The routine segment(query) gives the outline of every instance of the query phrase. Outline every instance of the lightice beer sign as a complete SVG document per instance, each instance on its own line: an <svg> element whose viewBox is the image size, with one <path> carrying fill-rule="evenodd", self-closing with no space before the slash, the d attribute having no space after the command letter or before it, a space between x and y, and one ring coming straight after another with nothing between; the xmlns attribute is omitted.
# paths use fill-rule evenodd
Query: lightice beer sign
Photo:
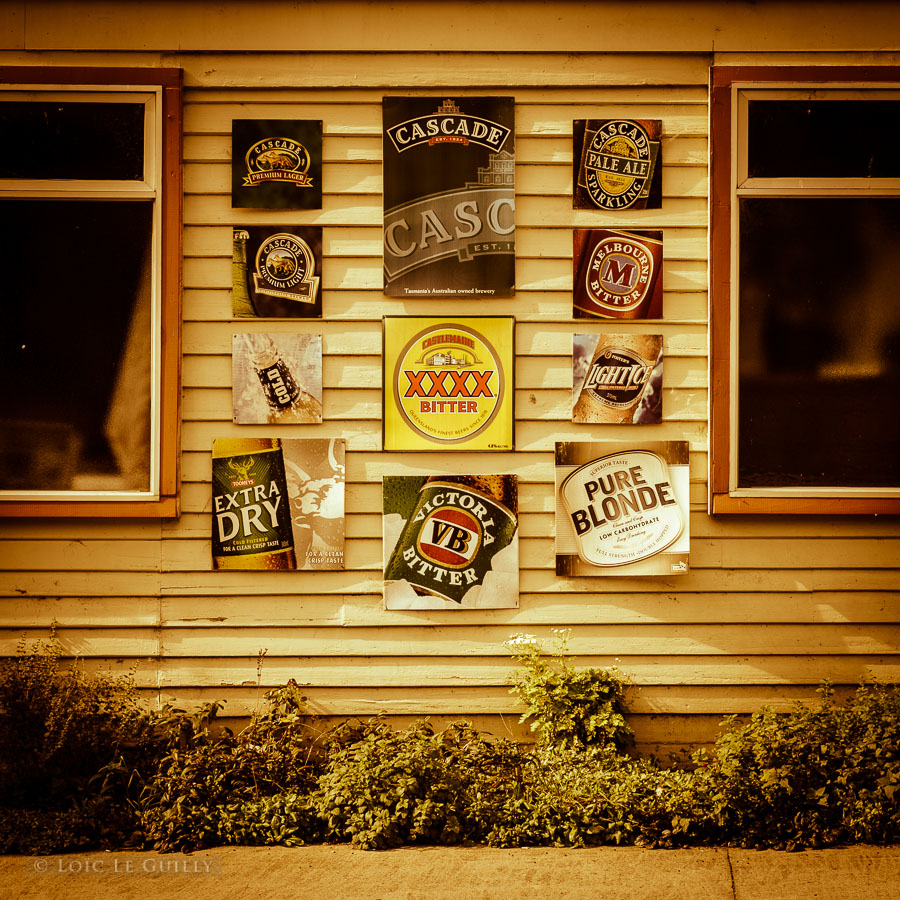
<svg viewBox="0 0 900 900"><path fill-rule="evenodd" d="M277 438L216 438L213 444L212 477L212 554L214 569L249 569L326 570L343 568L344 524L345 442L340 439L283 440Z"/></svg>
<svg viewBox="0 0 900 900"><path fill-rule="evenodd" d="M573 197L574 208L611 210L659 208L661 204L661 173L662 163L660 150L661 120L580 119L573 122L573 182L575 186Z"/></svg>
<svg viewBox="0 0 900 900"><path fill-rule="evenodd" d="M666 575L687 573L689 561L689 445L684 440L640 443L606 442L556 443L556 570L558 575L578 576L599 575Z"/></svg>
<svg viewBox="0 0 900 900"><path fill-rule="evenodd" d="M658 424L662 418L663 341L662 335L624 334L602 334L598 335L576 334L573 338L573 421L579 423L624 424Z"/></svg>
<svg viewBox="0 0 900 900"><path fill-rule="evenodd" d="M233 313L235 317L292 318L321 318L322 228L317 226L287 226L278 228L250 226L233 229Z"/></svg>
<svg viewBox="0 0 900 900"><path fill-rule="evenodd" d="M513 340L514 320L510 317L431 318L385 317L383 365L384 403L384 450L432 450L442 447L447 449L510 450L514 447L513 382Z"/></svg>
<svg viewBox="0 0 900 900"><path fill-rule="evenodd" d="M320 209L322 205L322 122L311 120L232 120L232 208L296 209Z"/></svg>
<svg viewBox="0 0 900 900"><path fill-rule="evenodd" d="M385 97L383 101L384 235L384 293L389 296L512 297L515 289L515 197L514 100L510 97Z"/></svg>
<svg viewBox="0 0 900 900"><path fill-rule="evenodd" d="M386 609L514 608L518 606L518 483L516 475L387 476L383 477L384 599Z"/></svg>
<svg viewBox="0 0 900 900"><path fill-rule="evenodd" d="M646 319L662 317L662 290L663 234L662 230L630 231L598 229L575 229L573 233L573 317L580 318Z"/></svg>

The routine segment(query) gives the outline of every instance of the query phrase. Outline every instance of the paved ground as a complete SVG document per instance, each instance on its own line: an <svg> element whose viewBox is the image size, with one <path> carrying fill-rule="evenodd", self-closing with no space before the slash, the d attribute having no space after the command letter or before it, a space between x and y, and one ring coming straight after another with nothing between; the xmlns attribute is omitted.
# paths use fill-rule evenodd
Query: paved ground
<svg viewBox="0 0 900 900"><path fill-rule="evenodd" d="M668 851L627 848L498 850L487 848L407 848L383 852L363 852L344 846L317 846L305 848L222 848L188 855L124 852L42 857L0 856L0 899L5 900L117 900L121 898L232 900L294 900L557 900L856 900L900 900L900 848L867 847L791 853L712 849Z"/></svg>

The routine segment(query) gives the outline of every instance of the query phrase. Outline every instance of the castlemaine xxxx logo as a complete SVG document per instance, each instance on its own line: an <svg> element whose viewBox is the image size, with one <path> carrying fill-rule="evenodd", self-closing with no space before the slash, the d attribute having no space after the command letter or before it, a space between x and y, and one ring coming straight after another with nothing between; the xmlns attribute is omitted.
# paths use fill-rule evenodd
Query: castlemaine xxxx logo
<svg viewBox="0 0 900 900"><path fill-rule="evenodd" d="M248 173L244 178L243 186L253 187L265 182L279 182L292 183L297 187L312 187L312 179L307 173L310 166L310 156L306 148L297 141L284 137L270 137L257 142L250 147L245 156L245 161Z"/></svg>
<svg viewBox="0 0 900 900"><path fill-rule="evenodd" d="M393 388L396 405L406 422L423 437L436 443L451 444L467 440L485 430L494 419L500 408L505 389L503 368L498 354L488 340L473 329L452 323L434 325L414 336L401 351L394 371Z"/></svg>

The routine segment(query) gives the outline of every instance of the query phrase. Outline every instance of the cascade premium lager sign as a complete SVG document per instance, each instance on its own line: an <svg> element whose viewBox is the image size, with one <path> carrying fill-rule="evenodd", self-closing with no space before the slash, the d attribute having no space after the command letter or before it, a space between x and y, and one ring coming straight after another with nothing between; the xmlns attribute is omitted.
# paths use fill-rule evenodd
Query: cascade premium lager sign
<svg viewBox="0 0 900 900"><path fill-rule="evenodd" d="M343 569L344 521L345 443L339 439L216 438L213 444L212 477L212 544L213 566L217 569Z"/></svg>
<svg viewBox="0 0 900 900"><path fill-rule="evenodd" d="M511 297L515 291L515 196L514 103L512 97L387 97L383 99L384 211L384 292L389 296Z"/></svg>
<svg viewBox="0 0 900 900"><path fill-rule="evenodd" d="M517 478L513 475L385 476L383 482L384 550L384 600L387 609L499 608L516 607L518 603Z"/></svg>
<svg viewBox="0 0 900 900"><path fill-rule="evenodd" d="M573 421L581 423L625 424L658 424L662 417L662 392L663 341L661 335L623 334L576 335L573 340Z"/></svg>
<svg viewBox="0 0 900 900"><path fill-rule="evenodd" d="M235 228L233 235L233 313L235 317L262 317L321 318L322 228L317 226L295 226L276 229L257 226Z"/></svg>
<svg viewBox="0 0 900 900"><path fill-rule="evenodd" d="M556 443L556 570L558 575L666 575L687 573L689 561L689 448L685 440L643 443L601 442Z"/></svg>
<svg viewBox="0 0 900 900"><path fill-rule="evenodd" d="M401 317L384 317L384 450L433 450L439 447L450 449L513 450L513 319L481 317L452 319Z"/></svg>
<svg viewBox="0 0 900 900"><path fill-rule="evenodd" d="M575 229L573 235L573 316L577 318L601 318L642 319L662 317L662 288L663 234L661 230L636 231Z"/></svg>
<svg viewBox="0 0 900 900"><path fill-rule="evenodd" d="M322 205L322 122L310 120L232 120L232 207L237 208L298 209L320 209Z"/></svg>
<svg viewBox="0 0 900 900"><path fill-rule="evenodd" d="M626 120L618 119L590 120L579 119L573 121L573 180L575 187L573 198L574 208L600 209L610 211L629 209L659 208L661 204L661 172L662 162L660 152L661 120Z"/></svg>

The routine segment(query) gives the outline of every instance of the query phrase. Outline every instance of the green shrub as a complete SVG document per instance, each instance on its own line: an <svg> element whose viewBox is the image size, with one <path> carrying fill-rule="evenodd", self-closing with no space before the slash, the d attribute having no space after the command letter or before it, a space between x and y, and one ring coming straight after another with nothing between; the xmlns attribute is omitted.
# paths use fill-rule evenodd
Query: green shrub
<svg viewBox="0 0 900 900"><path fill-rule="evenodd" d="M784 848L821 847L846 842L886 843L900 839L900 698L897 687L861 686L844 707L835 705L831 688L826 683L821 690L820 704L810 709L799 703L791 714L779 714L766 707L741 726L730 716L712 751L695 753L698 788L706 793L718 839L743 846Z"/></svg>
<svg viewBox="0 0 900 900"><path fill-rule="evenodd" d="M5 786L0 805L24 807L65 808L77 798L92 793L90 782L105 765L123 754L136 755L152 740L152 724L140 705L132 676L87 675L77 660L67 669L61 668L62 648L52 628L49 639L27 646L24 637L19 643L16 657L4 661L0 673L0 778Z"/></svg>
<svg viewBox="0 0 900 900"><path fill-rule="evenodd" d="M522 668L514 673L512 691L526 707L519 721L533 720L530 726L544 745L575 747L610 746L620 750L628 747L634 737L623 713L626 684L616 669L575 669L566 654L569 631L553 629L557 633L556 652L548 659L544 656L542 643L530 635L515 635L506 643Z"/></svg>
<svg viewBox="0 0 900 900"><path fill-rule="evenodd" d="M297 798L308 795L316 783L317 770L311 756L314 733L306 723L305 699L293 679L286 686L267 693L265 706L237 736L227 729L214 736L213 723L222 703L209 703L193 718L181 710L169 710L166 725L169 736L168 752L161 756L157 770L143 788L138 802L144 839L155 848L164 851L187 851L235 841L234 835L270 835L283 832L296 845L317 833L317 824L307 812L301 811ZM255 826L250 818L255 811L262 816L281 808L284 830L262 821Z"/></svg>

